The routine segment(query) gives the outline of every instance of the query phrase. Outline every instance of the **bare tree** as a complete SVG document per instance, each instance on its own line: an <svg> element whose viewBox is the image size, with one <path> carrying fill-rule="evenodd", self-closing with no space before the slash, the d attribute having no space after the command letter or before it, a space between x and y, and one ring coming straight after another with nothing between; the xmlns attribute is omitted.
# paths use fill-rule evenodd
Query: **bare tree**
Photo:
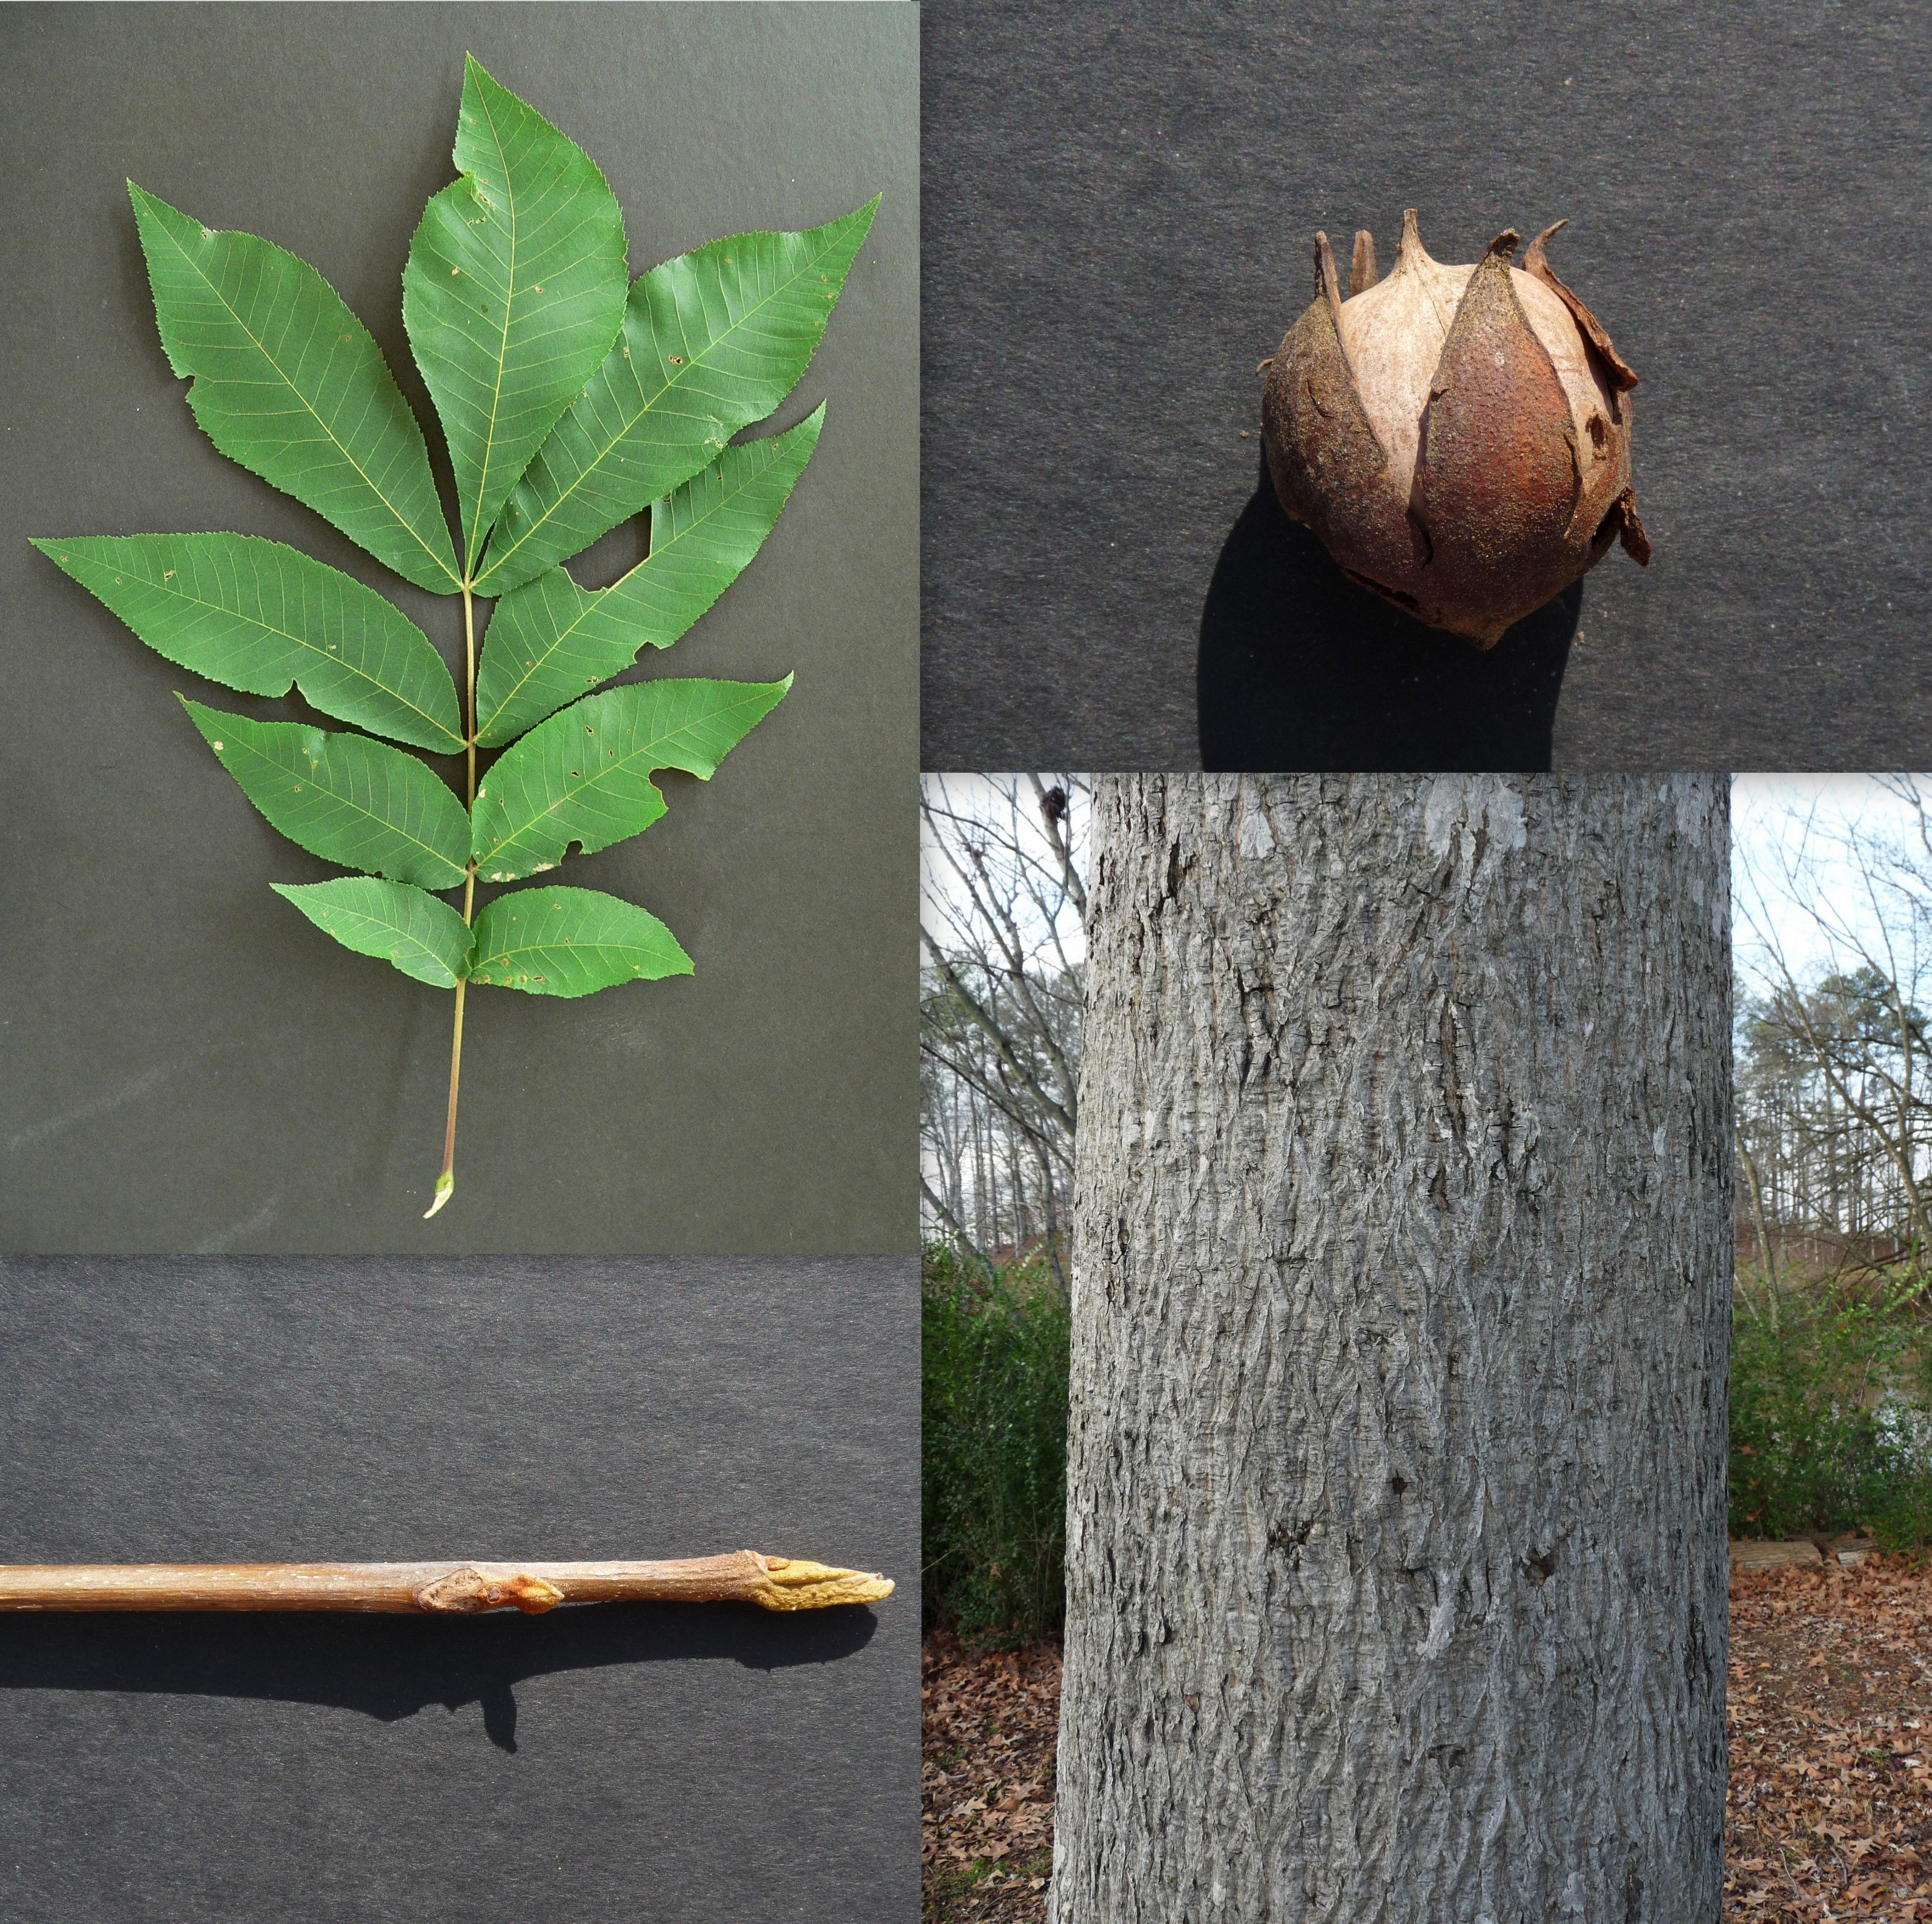
<svg viewBox="0 0 1932 1924"><path fill-rule="evenodd" d="M1748 1222L1754 1269L1775 1307L1784 1253L1796 1251L1814 1268L1924 1267L1932 1253L1932 1044L1924 1011L1932 990L1932 811L1921 778L1875 778L1897 807L1888 823L1826 813L1814 802L1790 806L1774 840L1738 860L1738 902L1745 971L1738 999L1737 1143L1741 1212ZM1793 923L1810 938L1794 953Z"/></svg>
<svg viewBox="0 0 1932 1924"><path fill-rule="evenodd" d="M1720 1907L1726 1754L1726 1375L1732 1278L1727 788L1723 778L1250 777L1104 776L1097 786L1074 1257L1066 1642L1052 1914L1059 1924L1516 1924L1528 1920L1710 1924Z"/></svg>
<svg viewBox="0 0 1932 1924"><path fill-rule="evenodd" d="M984 1263L999 1252L1043 1247L1057 1272L1061 1269L1065 1204L1072 1181L1084 949L1084 843L1090 785L1083 776L1028 775L924 777L921 806L926 873L922 919L922 1195L926 1227Z"/></svg>

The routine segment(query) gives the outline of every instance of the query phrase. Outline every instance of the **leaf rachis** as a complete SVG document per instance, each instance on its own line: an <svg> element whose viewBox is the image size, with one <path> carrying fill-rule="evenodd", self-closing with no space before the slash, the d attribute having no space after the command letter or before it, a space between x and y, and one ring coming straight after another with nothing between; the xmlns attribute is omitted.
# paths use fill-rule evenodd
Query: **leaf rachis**
<svg viewBox="0 0 1932 1924"><path fill-rule="evenodd" d="M451 1062L443 1162L424 1220L434 1216L451 1198L454 1186L453 1171L467 971L459 975L454 986ZM472 812L476 797L476 652L472 590L466 572L463 586L466 673L466 808ZM468 860L464 883L462 920L466 930L472 926L474 890L477 865L472 855Z"/></svg>

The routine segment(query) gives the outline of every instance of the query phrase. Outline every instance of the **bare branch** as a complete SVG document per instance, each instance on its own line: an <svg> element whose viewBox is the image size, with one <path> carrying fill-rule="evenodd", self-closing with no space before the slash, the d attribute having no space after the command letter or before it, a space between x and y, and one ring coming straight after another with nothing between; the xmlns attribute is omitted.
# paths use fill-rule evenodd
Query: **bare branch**
<svg viewBox="0 0 1932 1924"><path fill-rule="evenodd" d="M1000 1250L1045 1247L1058 1272L1061 1192L1070 1182L1077 1110L1085 889L1082 866L1090 784L1083 776L927 775L921 785L926 895L920 930L924 982L922 1009L922 1150L923 1211L928 1226L978 1259Z"/></svg>

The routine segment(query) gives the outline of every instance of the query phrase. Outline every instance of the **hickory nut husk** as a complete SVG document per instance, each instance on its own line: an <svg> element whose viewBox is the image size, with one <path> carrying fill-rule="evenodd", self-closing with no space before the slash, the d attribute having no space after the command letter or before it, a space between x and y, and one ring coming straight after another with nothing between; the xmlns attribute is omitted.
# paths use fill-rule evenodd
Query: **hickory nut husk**
<svg viewBox="0 0 1932 1924"><path fill-rule="evenodd" d="M1310 526L1347 575L1429 625L1450 631L1484 648L1594 565L1616 539L1640 565L1650 557L1630 481L1630 390L1638 381L1588 308L1548 266L1544 248L1561 220L1536 238L1520 268L1512 265L1520 235L1504 231L1474 266L1439 264L1424 251L1410 209L1393 271L1378 279L1372 235L1356 235L1348 299L1342 299L1326 235L1316 235L1317 294L1264 368L1263 432L1270 471L1284 511Z"/></svg>

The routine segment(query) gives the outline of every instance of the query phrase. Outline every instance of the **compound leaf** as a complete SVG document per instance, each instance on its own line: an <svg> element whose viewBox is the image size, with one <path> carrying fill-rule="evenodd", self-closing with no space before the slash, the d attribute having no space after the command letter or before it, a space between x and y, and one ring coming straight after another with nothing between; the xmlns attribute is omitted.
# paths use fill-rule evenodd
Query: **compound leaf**
<svg viewBox="0 0 1932 1924"><path fill-rule="evenodd" d="M171 661L226 686L256 695L283 696L295 685L317 710L370 731L425 750L460 754L464 747L456 689L447 667L427 637L385 598L348 576L278 542L228 532L35 540L34 544L117 615L144 642Z"/></svg>
<svg viewBox="0 0 1932 1924"><path fill-rule="evenodd" d="M728 449L720 460L652 508L650 556L608 589L582 590L560 566L512 592L499 604L490 622L477 681L479 746L497 747L632 664L644 646L668 647L700 617L749 562L769 534L814 447L825 416L823 406L788 433Z"/></svg>
<svg viewBox="0 0 1932 1924"><path fill-rule="evenodd" d="M257 722L181 698L196 727L251 802L276 829L310 853L346 867L432 889L454 888L465 880L468 824L457 797L429 769L410 755L364 737L296 724Z"/></svg>
<svg viewBox="0 0 1932 1924"><path fill-rule="evenodd" d="M470 980L542 994L578 997L632 978L653 979L693 972L690 959L663 924L640 907L605 894L571 887L553 886L512 892L489 904L478 918L468 971Z"/></svg>
<svg viewBox="0 0 1932 1924"><path fill-rule="evenodd" d="M584 392L571 405L512 493L490 542L478 589L498 596L576 553L713 461L737 430L770 415L799 380L816 348L878 205L877 199L851 213L805 232L750 232L719 241L653 268L632 286L620 337Z"/></svg>
<svg viewBox="0 0 1932 1924"><path fill-rule="evenodd" d="M358 875L305 886L270 884L314 923L351 950L388 961L406 975L439 988L452 988L465 972L472 931L453 907L418 888Z"/></svg>
<svg viewBox="0 0 1932 1924"><path fill-rule="evenodd" d="M467 56L453 160L463 177L431 198L412 239L404 278L404 319L413 352L444 425L457 485L465 552L472 565L509 490L556 421L607 356L623 317L626 271L622 213L602 174L581 149Z"/></svg>
<svg viewBox="0 0 1932 1924"><path fill-rule="evenodd" d="M319 272L292 254L248 233L212 231L129 181L128 186L149 274L162 343L175 374L194 377L186 398L198 424L220 452L310 507L404 578L432 592L454 593L461 585L420 430L372 337Z"/></svg>
<svg viewBox="0 0 1932 1924"><path fill-rule="evenodd" d="M677 768L707 780L726 754L784 696L792 678L770 685L704 679L664 679L635 684L586 698L538 726L500 757L478 793L472 813L472 852L482 880L509 880L556 867L573 842L588 855L641 832L664 812L665 802L650 776L657 770Z"/></svg>

